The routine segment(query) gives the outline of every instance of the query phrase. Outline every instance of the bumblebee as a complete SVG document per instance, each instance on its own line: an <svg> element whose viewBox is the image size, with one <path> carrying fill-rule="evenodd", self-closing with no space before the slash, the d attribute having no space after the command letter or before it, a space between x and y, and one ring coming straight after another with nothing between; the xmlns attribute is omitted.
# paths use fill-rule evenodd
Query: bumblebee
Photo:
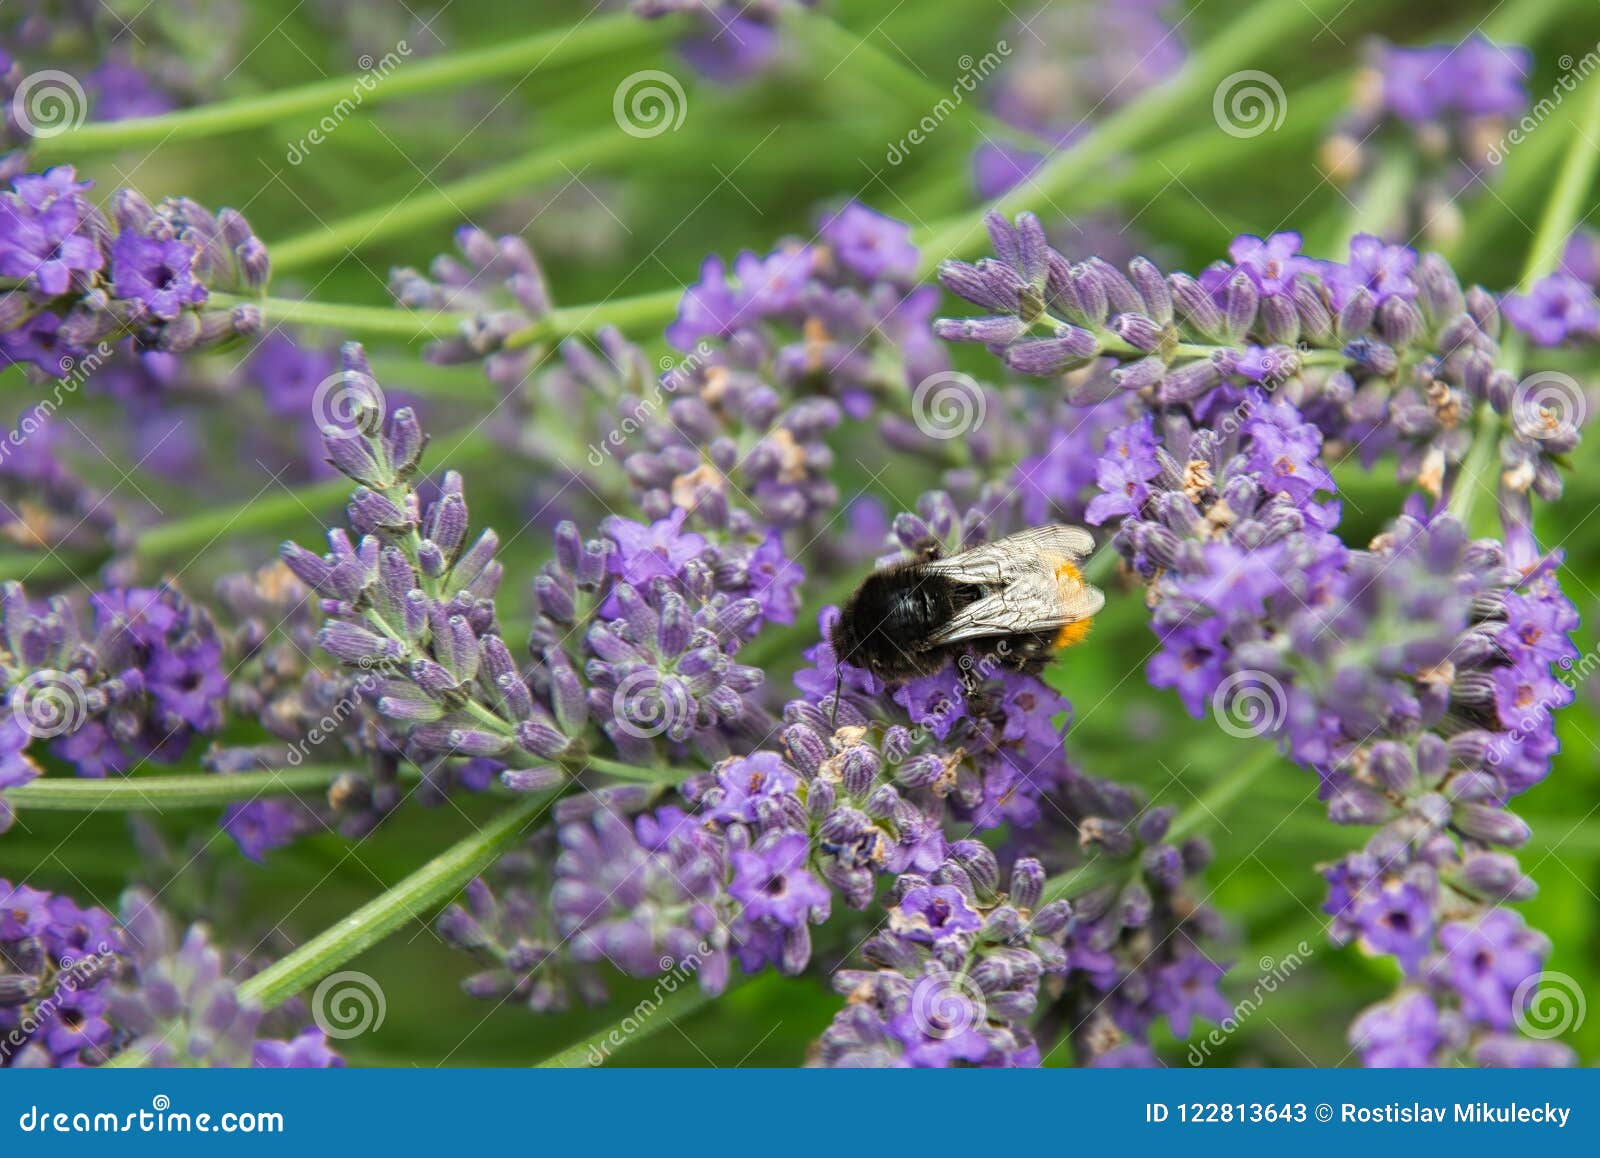
<svg viewBox="0 0 1600 1158"><path fill-rule="evenodd" d="M890 685L934 673L964 656L986 657L1020 670L1037 672L1057 650L1081 641L1104 603L1104 594L1086 582L1079 565L1094 550L1094 538L1079 526L1055 525L1028 530L943 558L935 543L910 560L890 564L868 575L844 604L830 632L830 641L840 661L868 671Z"/></svg>

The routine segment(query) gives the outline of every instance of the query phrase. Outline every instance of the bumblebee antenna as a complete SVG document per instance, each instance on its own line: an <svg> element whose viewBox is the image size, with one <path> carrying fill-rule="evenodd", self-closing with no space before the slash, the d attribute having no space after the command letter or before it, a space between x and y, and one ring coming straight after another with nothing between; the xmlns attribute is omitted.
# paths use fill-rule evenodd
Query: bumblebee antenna
<svg viewBox="0 0 1600 1158"><path fill-rule="evenodd" d="M842 688L843 674L843 662L839 660L836 664L836 684L830 720L830 727L833 731L837 731L837 715Z"/></svg>

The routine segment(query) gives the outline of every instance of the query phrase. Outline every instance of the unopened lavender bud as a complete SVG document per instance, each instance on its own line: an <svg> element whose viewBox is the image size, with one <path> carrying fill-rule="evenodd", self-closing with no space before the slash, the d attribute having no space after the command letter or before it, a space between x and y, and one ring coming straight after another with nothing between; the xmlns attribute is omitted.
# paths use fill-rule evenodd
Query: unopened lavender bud
<svg viewBox="0 0 1600 1158"><path fill-rule="evenodd" d="M1212 341L1225 341L1226 323L1222 312L1213 300L1209 292L1187 274L1175 273L1168 280L1177 317Z"/></svg>
<svg viewBox="0 0 1600 1158"><path fill-rule="evenodd" d="M1190 362L1168 372L1162 380L1157 391L1157 398L1164 403L1191 402L1217 385L1221 380L1221 373L1209 358Z"/></svg>
<svg viewBox="0 0 1600 1158"><path fill-rule="evenodd" d="M935 335L946 341L983 343L987 345L1004 346L1020 337L1025 332L1026 326L1019 318L1003 316L959 319L937 319L934 324Z"/></svg>
<svg viewBox="0 0 1600 1158"><path fill-rule="evenodd" d="M1127 391L1137 391L1152 388L1162 381L1167 372L1167 364L1160 356L1151 355L1112 370L1110 376L1111 380L1117 388Z"/></svg>
<svg viewBox="0 0 1600 1158"><path fill-rule="evenodd" d="M1173 806L1159 806L1150 808L1140 817L1136 830L1140 841L1146 844L1156 844L1165 838L1176 810Z"/></svg>
<svg viewBox="0 0 1600 1158"><path fill-rule="evenodd" d="M1098 326L1104 323L1109 309L1109 302L1106 285L1095 267L1081 263L1072 267L1069 275L1073 290L1079 302L1083 317L1088 324Z"/></svg>
<svg viewBox="0 0 1600 1158"><path fill-rule="evenodd" d="M1404 794L1411 792L1417 784L1416 770L1409 750L1406 745L1392 741L1380 741L1372 746L1369 766L1373 777L1378 784L1392 791Z"/></svg>
<svg viewBox="0 0 1600 1158"><path fill-rule="evenodd" d="M913 757L894 767L892 773L896 782L910 788L925 788L931 786L944 775L945 769L943 758L937 754L929 753Z"/></svg>
<svg viewBox="0 0 1600 1158"><path fill-rule="evenodd" d="M1031 924L1032 932L1043 937L1054 937L1065 931L1071 926L1074 916L1074 909L1069 901L1063 899L1049 903L1035 912Z"/></svg>
<svg viewBox="0 0 1600 1158"><path fill-rule="evenodd" d="M516 742L522 749L538 757L549 759L562 755L571 747L571 740L550 724L537 719L528 719L518 723L515 728Z"/></svg>
<svg viewBox="0 0 1600 1158"><path fill-rule="evenodd" d="M1301 330L1300 316L1294 304L1286 295L1275 294L1261 298L1258 307L1256 324L1263 336L1272 344L1292 345L1299 339Z"/></svg>
<svg viewBox="0 0 1600 1158"><path fill-rule="evenodd" d="M1143 257L1136 256L1128 264L1129 275L1143 302L1143 312L1163 328L1173 320L1173 301L1165 278L1154 263Z"/></svg>
<svg viewBox="0 0 1600 1158"><path fill-rule="evenodd" d="M1233 342L1239 341L1249 332L1255 321L1259 300L1259 294L1251 277L1244 270L1238 270L1230 277L1225 286L1222 306L1225 325L1224 341Z"/></svg>
<svg viewBox="0 0 1600 1158"><path fill-rule="evenodd" d="M1421 336L1425 324L1422 315L1415 305L1403 298L1390 296L1376 311L1376 330L1385 342L1397 349L1406 349Z"/></svg>
<svg viewBox="0 0 1600 1158"><path fill-rule="evenodd" d="M1519 902L1529 899L1537 893L1537 885L1521 870L1517 859L1510 854L1487 851L1469 853L1462 866L1459 881L1484 900Z"/></svg>
<svg viewBox="0 0 1600 1158"><path fill-rule="evenodd" d="M1131 346L1143 353L1153 352L1161 346L1165 335L1163 326L1154 319L1141 313L1121 313L1112 318L1110 325L1111 330Z"/></svg>
<svg viewBox="0 0 1600 1158"><path fill-rule="evenodd" d="M1531 835L1531 830L1525 821L1508 811L1489 805L1474 803L1461 803L1454 808L1453 819L1454 826L1466 836L1489 843L1515 848L1525 844Z"/></svg>
<svg viewBox="0 0 1600 1158"><path fill-rule="evenodd" d="M1053 338L1016 341L1005 348L1002 358L1006 365L1019 373L1037 377L1049 377L1084 363L1098 354L1098 344L1088 331L1063 326Z"/></svg>
<svg viewBox="0 0 1600 1158"><path fill-rule="evenodd" d="M1376 309L1374 296L1364 287L1357 287L1337 316L1335 331L1340 340L1347 342L1365 334L1374 320Z"/></svg>
<svg viewBox="0 0 1600 1158"><path fill-rule="evenodd" d="M500 779L507 787L515 791L527 793L547 791L560 785L566 779L559 769L548 766L541 766L523 769L508 769L500 772Z"/></svg>
<svg viewBox="0 0 1600 1158"><path fill-rule="evenodd" d="M988 903L998 895L1001 880L999 864L993 852L980 842L969 840L961 840L951 845L949 855L967 871L980 901Z"/></svg>

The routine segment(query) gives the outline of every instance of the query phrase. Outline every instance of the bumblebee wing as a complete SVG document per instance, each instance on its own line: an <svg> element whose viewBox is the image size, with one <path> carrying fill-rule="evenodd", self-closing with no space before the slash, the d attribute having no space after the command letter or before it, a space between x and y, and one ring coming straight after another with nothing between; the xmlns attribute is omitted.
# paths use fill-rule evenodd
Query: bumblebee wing
<svg viewBox="0 0 1600 1158"><path fill-rule="evenodd" d="M937 632L929 638L932 643L940 645L1011 634L1056 631L1067 625L1093 618L1104 606L1104 594L1080 580L1059 580L1052 574L1042 572L1036 576L1020 577L1004 588L961 609Z"/></svg>
<svg viewBox="0 0 1600 1158"><path fill-rule="evenodd" d="M1093 549L1093 537L1079 527L1053 526L1023 532L944 560L931 561L925 567L959 582L985 587L987 594L961 609L929 639L931 643L942 645L1001 635L1055 631L1067 625L1091 618L1103 608L1104 595L1084 580L1077 564Z"/></svg>
<svg viewBox="0 0 1600 1158"><path fill-rule="evenodd" d="M943 575L957 582L997 588L1010 583L1020 576L1037 569L1052 571L1059 562L1076 564L1094 550L1094 538L1084 529L1066 525L1056 525L1027 530L971 549L950 557L921 564L919 569Z"/></svg>

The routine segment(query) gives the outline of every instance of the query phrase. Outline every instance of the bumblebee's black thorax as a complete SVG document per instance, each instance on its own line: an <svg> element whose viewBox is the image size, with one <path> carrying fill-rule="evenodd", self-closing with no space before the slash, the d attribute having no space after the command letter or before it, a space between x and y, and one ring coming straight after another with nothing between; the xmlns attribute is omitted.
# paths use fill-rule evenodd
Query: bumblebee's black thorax
<svg viewBox="0 0 1600 1158"><path fill-rule="evenodd" d="M911 562L889 567L869 575L844 605L834 634L836 650L844 661L888 679L904 678L937 670L943 663L942 651L929 643L929 638L977 594L974 590Z"/></svg>

